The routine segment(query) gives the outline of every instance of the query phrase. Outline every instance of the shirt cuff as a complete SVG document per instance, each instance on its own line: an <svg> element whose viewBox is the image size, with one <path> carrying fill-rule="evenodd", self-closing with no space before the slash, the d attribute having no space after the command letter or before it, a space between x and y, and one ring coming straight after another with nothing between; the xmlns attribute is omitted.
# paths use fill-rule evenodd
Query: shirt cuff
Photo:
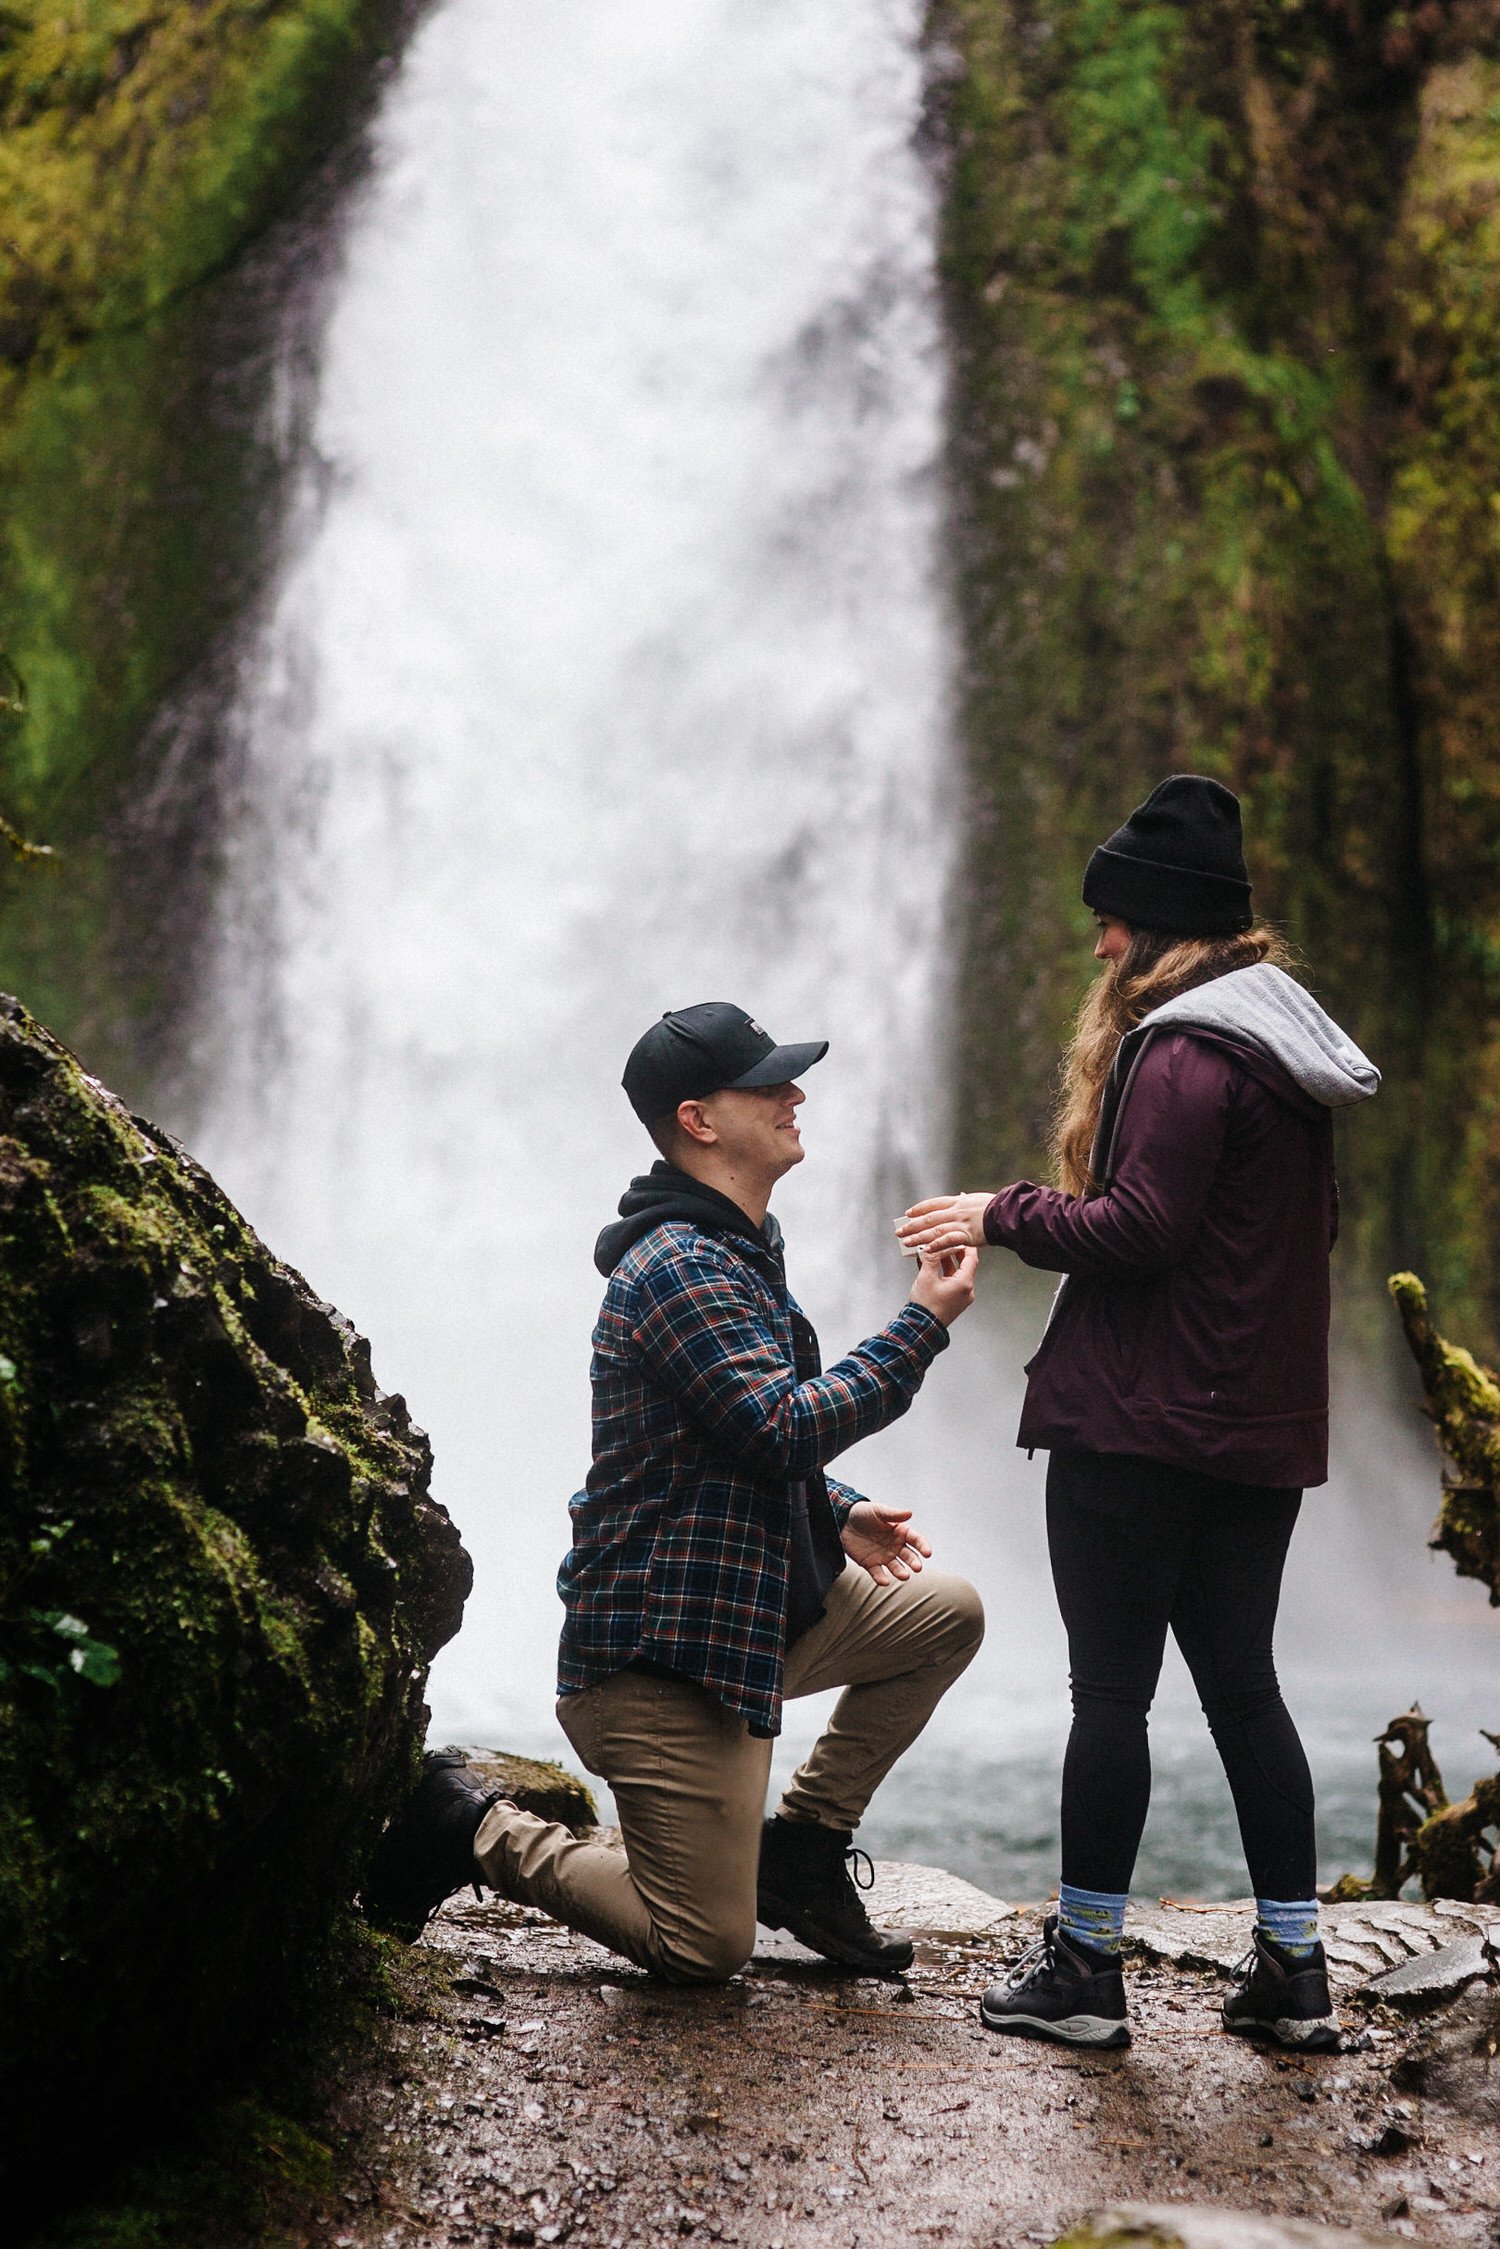
<svg viewBox="0 0 1500 2249"><path fill-rule="evenodd" d="M830 1477L825 1477L829 1502L838 1528L842 1532L852 1508L859 1503L861 1495Z"/></svg>
<svg viewBox="0 0 1500 2249"><path fill-rule="evenodd" d="M926 1307L908 1299L889 1325L889 1332L926 1367L939 1352L947 1347L949 1340L949 1329Z"/></svg>

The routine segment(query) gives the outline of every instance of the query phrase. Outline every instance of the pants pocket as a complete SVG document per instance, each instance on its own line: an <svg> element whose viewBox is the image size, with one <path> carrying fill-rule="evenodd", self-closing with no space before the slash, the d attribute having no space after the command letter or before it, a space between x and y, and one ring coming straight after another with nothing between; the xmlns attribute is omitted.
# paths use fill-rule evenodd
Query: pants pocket
<svg viewBox="0 0 1500 2249"><path fill-rule="evenodd" d="M601 1777L602 1717L597 1689L590 1688L558 1698L556 1712L559 1724L574 1750L589 1771Z"/></svg>

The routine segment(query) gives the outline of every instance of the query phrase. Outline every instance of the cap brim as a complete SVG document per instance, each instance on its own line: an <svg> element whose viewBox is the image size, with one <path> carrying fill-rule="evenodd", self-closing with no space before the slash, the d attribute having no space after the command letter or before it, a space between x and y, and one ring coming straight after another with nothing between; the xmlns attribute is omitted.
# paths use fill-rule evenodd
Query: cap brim
<svg viewBox="0 0 1500 2249"><path fill-rule="evenodd" d="M725 1090L753 1089L791 1082L826 1055L829 1042L825 1041L777 1046L749 1071L729 1083Z"/></svg>

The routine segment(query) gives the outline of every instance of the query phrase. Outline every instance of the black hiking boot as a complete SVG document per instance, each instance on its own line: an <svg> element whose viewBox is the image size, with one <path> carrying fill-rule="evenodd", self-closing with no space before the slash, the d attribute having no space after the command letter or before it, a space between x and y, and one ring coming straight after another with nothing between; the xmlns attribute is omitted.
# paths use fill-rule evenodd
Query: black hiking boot
<svg viewBox="0 0 1500 2249"><path fill-rule="evenodd" d="M1237 1983L1221 2007L1224 2026L1231 2033L1266 2038L1283 2047L1304 2052L1329 2052L1339 2050L1339 2029L1332 2010L1323 1945L1318 1943L1310 1956L1290 1955L1259 1929L1255 1929L1252 1948L1236 1970Z"/></svg>
<svg viewBox="0 0 1500 2249"><path fill-rule="evenodd" d="M1005 1979L989 1987L980 2004L980 2020L990 2030L1081 2047L1114 2049L1127 2046L1131 2041L1119 1955L1092 1951L1059 1935L1057 1915L1047 1916L1041 1936L1013 1964Z"/></svg>
<svg viewBox="0 0 1500 2249"><path fill-rule="evenodd" d="M375 1850L361 1889L360 1903L369 1921L408 1941L415 1941L434 1912L450 1895L472 1883L479 1896L479 1871L473 1855L474 1838L485 1813L501 1792L485 1788L457 1752L427 1752L418 1786L389 1824Z"/></svg>
<svg viewBox="0 0 1500 2249"><path fill-rule="evenodd" d="M853 1847L851 1834L814 1823L794 1822L777 1817L765 1822L759 1864L757 1920L768 1929L786 1928L799 1942L827 1959L874 1974L898 1974L911 1967L915 1950L908 1939L879 1931L871 1923L856 1885L861 1860L867 1872L859 1887L873 1886L873 1867L866 1853Z"/></svg>

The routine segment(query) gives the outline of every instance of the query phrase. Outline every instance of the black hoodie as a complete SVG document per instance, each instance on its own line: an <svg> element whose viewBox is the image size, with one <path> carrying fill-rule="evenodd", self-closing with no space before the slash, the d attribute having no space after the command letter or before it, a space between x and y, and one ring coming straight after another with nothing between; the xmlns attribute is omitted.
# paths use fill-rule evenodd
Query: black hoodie
<svg viewBox="0 0 1500 2249"><path fill-rule="evenodd" d="M606 1279L632 1246L656 1226L668 1220L682 1219L710 1233L738 1235L763 1253L769 1251L779 1266L781 1257L781 1229L770 1214L760 1228L733 1199L660 1159L648 1174L635 1177L619 1201L619 1218L602 1229L595 1244L595 1265Z"/></svg>
<svg viewBox="0 0 1500 2249"><path fill-rule="evenodd" d="M681 1219L705 1232L741 1242L784 1300L787 1296L781 1228L772 1214L759 1227L733 1199L660 1159L647 1174L634 1177L618 1205L620 1217L602 1230L595 1245L595 1267L607 1278L639 1239L664 1222ZM813 1489L801 1481L787 1486L791 1517L788 1562L787 1643L788 1647L824 1615L827 1591L846 1564L839 1529L820 1476Z"/></svg>

